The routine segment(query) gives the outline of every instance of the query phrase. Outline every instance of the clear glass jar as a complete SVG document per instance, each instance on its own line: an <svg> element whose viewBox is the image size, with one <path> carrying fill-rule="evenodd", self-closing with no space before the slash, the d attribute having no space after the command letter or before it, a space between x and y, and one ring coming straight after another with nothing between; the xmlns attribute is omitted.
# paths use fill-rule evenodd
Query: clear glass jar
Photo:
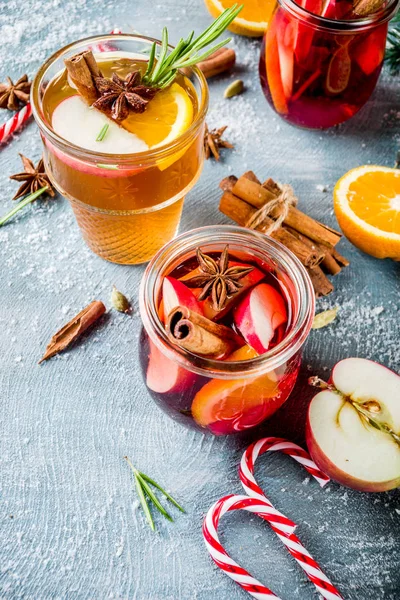
<svg viewBox="0 0 400 600"><path fill-rule="evenodd" d="M187 426L221 435L237 432L257 425L274 413L287 399L297 378L301 360L301 349L308 336L314 316L315 302L313 287L305 269L293 254L279 243L261 233L240 227L219 225L196 229L183 234L165 246L152 260L145 271L140 287L140 310L143 326L140 338L139 351L143 377L150 394L159 407L171 417ZM171 343L168 338L158 313L163 278L195 254L195 249L200 246L204 253L221 252L228 243L230 254L244 262L259 265L263 271L273 271L288 298L289 314L289 325L283 340L268 352L250 360L224 361L197 356Z"/></svg>
<svg viewBox="0 0 400 600"><path fill-rule="evenodd" d="M178 229L185 196L194 185L200 175L204 160L203 149L204 121L208 106L208 87L203 74L195 67L187 73L193 93L197 97L193 121L187 130L169 143L149 150L132 154L107 154L80 148L60 137L53 129L44 109L43 101L46 89L50 82L64 70L64 59L90 48L97 59L104 58L107 52L137 59L147 59L150 47L155 40L141 36L120 34L92 37L74 43L61 49L48 59L39 70L33 82L31 95L34 118L39 126L44 146L44 157L46 169L52 182L61 194L69 199L85 241L96 254L110 261L125 264L133 264L147 261L168 241L176 235Z"/></svg>
<svg viewBox="0 0 400 600"><path fill-rule="evenodd" d="M278 0L278 5L264 38L259 67L261 84L265 95L272 108L284 119L295 125L307 128L327 128L347 120L357 113L367 101L375 88L383 63L389 20L397 10L399 0L389 0L382 9L367 17L349 20L343 20L347 11L351 10L352 4L346 0L339 2L332 0L304 0L300 3L310 9L303 8L293 0Z"/></svg>

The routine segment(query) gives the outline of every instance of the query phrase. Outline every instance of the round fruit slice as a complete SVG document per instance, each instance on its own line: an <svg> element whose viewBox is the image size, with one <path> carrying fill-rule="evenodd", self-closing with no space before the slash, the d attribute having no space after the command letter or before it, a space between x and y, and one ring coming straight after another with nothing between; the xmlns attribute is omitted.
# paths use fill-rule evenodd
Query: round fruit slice
<svg viewBox="0 0 400 600"><path fill-rule="evenodd" d="M350 171L339 180L334 189L334 206L336 217L345 236L356 246L366 253L379 258L389 257L400 260L400 171L392 168L366 165L357 168Z"/></svg>
<svg viewBox="0 0 400 600"><path fill-rule="evenodd" d="M216 435L222 435L244 430L258 424L271 415L280 407L285 398L280 392L278 379L274 371L252 379L224 380L213 379L203 386L197 393L193 401L191 410L194 420L200 425L209 429ZM256 357L257 353L248 346L243 346L232 354L228 360L233 361L247 360Z"/></svg>
<svg viewBox="0 0 400 600"><path fill-rule="evenodd" d="M240 16L236 17L228 28L231 32L250 37L261 37L266 29L270 20L276 3L271 0L245 0ZM216 18L226 9L236 4L236 0L205 0L205 4L212 16Z"/></svg>
<svg viewBox="0 0 400 600"><path fill-rule="evenodd" d="M177 83L173 83L172 85L163 90L159 91L149 103L143 113L135 113L131 112L128 117L123 123L124 128L131 132L151 148L169 143L187 130L193 121L193 104L184 88Z"/></svg>
<svg viewBox="0 0 400 600"><path fill-rule="evenodd" d="M331 94L341 94L347 87L349 82L351 70L351 59L349 55L347 43L345 46L342 46L336 50L331 59L328 69L326 83L326 90Z"/></svg>

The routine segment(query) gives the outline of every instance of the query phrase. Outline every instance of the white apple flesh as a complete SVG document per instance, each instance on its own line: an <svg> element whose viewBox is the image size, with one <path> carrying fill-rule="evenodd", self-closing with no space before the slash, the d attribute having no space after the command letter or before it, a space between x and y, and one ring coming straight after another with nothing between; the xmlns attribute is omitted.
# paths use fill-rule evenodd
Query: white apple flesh
<svg viewBox="0 0 400 600"><path fill-rule="evenodd" d="M87 105L78 94L65 99L55 108L52 118L52 125L55 132L66 140L81 148L103 153L118 154L127 154L141 152L148 149L147 144L137 136L121 127L103 113ZM103 141L95 141L104 125L109 125Z"/></svg>
<svg viewBox="0 0 400 600"><path fill-rule="evenodd" d="M332 374L332 386L318 393L311 401L308 412L306 430L307 446L313 459L320 469L337 482L354 489L367 492L380 492L400 487L400 377L385 367L369 360L358 358L349 358L341 361L334 367ZM367 422L369 418L375 422L379 429Z"/></svg>

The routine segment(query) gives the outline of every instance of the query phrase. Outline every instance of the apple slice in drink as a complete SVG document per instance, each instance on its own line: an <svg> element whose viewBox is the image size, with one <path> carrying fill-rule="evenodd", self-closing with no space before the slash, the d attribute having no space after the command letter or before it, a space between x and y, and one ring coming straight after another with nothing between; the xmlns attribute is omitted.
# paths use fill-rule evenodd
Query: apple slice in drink
<svg viewBox="0 0 400 600"><path fill-rule="evenodd" d="M288 316L284 299L278 291L270 285L265 283L260 283L255 287L245 296L234 310L234 321L236 326L246 341L258 354L262 354L268 351L277 329L286 324Z"/></svg>
<svg viewBox="0 0 400 600"><path fill-rule="evenodd" d="M147 144L134 134L121 127L103 113L87 105L78 94L65 99L55 108L52 118L52 127L58 135L79 148L97 152L115 154L127 154L141 152L148 149ZM63 162L73 168L97 176L112 178L131 175L143 169L141 168L134 169L114 168L108 168L99 161L99 165L88 163L65 153L46 140L46 144ZM103 141L97 141L100 131L108 125Z"/></svg>
<svg viewBox="0 0 400 600"><path fill-rule="evenodd" d="M340 361L334 368L332 374L332 385L317 381L317 386L323 389L312 400L308 410L306 435L308 448L313 459L321 470L341 484L360 491L375 492L390 490L400 485L400 377L382 365L362 358L350 358Z"/></svg>
<svg viewBox="0 0 400 600"><path fill-rule="evenodd" d="M301 64L305 62L307 59L312 46L315 30L312 26L299 22L297 25L297 32L294 47L294 52L296 57L296 61ZM322 0L301 0L299 3L302 8L311 13L317 15L321 15L322 11Z"/></svg>
<svg viewBox="0 0 400 600"><path fill-rule="evenodd" d="M209 429L216 435L223 435L244 430L261 422L273 414L283 403L286 397L282 395L279 386L279 381L274 371L251 379L224 380L212 379L199 390L194 398L191 409L194 420L200 425ZM258 354L250 346L243 346L231 354L227 361L240 361L255 358Z"/></svg>
<svg viewBox="0 0 400 600"><path fill-rule="evenodd" d="M205 316L211 320L219 320L225 316L244 293L263 279L264 279L265 275L261 270L254 266L253 270L238 281L240 282L241 287L237 293L227 299L224 309L218 312L213 307L212 299L209 297L204 300L199 302ZM198 267L181 277L179 281L184 283L187 280L204 274L200 267ZM229 261L228 266L230 268L235 266L246 267L252 266L248 264L236 261ZM193 288L192 292L197 299L201 294L202 288Z"/></svg>
<svg viewBox="0 0 400 600"><path fill-rule="evenodd" d="M183 306L199 314L203 315L204 313L202 307L191 290L180 281L172 277L166 276L168 277L164 277L162 291L163 307L164 317L166 318L175 307Z"/></svg>
<svg viewBox="0 0 400 600"><path fill-rule="evenodd" d="M278 41L277 39L278 31L275 16L265 35L265 65L269 91L274 107L278 114L285 115L288 113L288 106L282 79Z"/></svg>
<svg viewBox="0 0 400 600"><path fill-rule="evenodd" d="M381 27L365 33L361 42L357 43L356 47L352 50L352 57L366 75L370 75L382 64L385 53L386 27Z"/></svg>
<svg viewBox="0 0 400 600"><path fill-rule="evenodd" d="M149 339L149 360L146 375L146 383L150 390L159 394L171 393L178 394L185 390L188 390L193 384L196 378L195 374L183 368L163 354L161 350Z"/></svg>

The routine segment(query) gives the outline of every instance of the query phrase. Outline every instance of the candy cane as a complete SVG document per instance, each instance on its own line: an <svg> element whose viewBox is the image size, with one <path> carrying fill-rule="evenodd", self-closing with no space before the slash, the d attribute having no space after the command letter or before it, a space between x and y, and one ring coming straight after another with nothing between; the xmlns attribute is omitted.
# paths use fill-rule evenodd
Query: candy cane
<svg viewBox="0 0 400 600"><path fill-rule="evenodd" d="M303 466L318 482L322 487L329 482L329 478L319 470L306 451L297 445L281 438L268 437L262 439L248 447L242 457L239 470L239 475L243 486L248 495L260 501L264 500L271 507L273 506L266 497L254 478L254 465L258 456L268 451L279 451L289 455ZM294 533L285 533L270 519L270 525L315 586L324 599L331 600L342 599L342 597Z"/></svg>
<svg viewBox="0 0 400 600"><path fill-rule="evenodd" d="M27 104L3 124L0 127L0 144L6 142L10 136L27 123L32 114L31 104L28 102Z"/></svg>
<svg viewBox="0 0 400 600"><path fill-rule="evenodd" d="M271 508L266 502L243 495L228 495L215 503L209 510L203 522L203 535L206 546L213 560L221 570L222 570L239 585L252 596L258 600L269 600L273 598L280 600L275 594L236 563L227 553L219 541L217 530L220 518L227 512L238 510L246 510L256 514L265 519L270 515Z"/></svg>

